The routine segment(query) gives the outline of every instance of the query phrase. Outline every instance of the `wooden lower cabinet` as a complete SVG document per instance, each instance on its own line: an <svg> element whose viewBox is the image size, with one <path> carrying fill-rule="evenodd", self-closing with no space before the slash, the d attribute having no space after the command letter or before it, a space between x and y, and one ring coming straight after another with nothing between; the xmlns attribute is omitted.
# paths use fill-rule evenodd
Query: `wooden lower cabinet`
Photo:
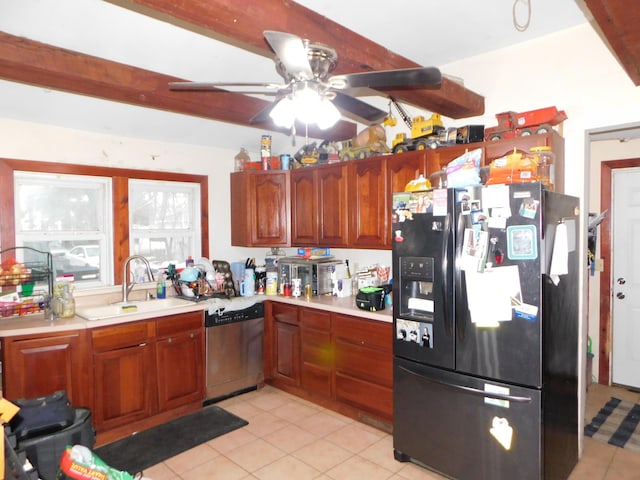
<svg viewBox="0 0 640 480"><path fill-rule="evenodd" d="M201 311L161 317L155 319L91 329L94 373L94 420L96 431L102 432L145 421L164 412L190 405L201 405L205 395L204 360L204 326L203 313Z"/></svg>
<svg viewBox="0 0 640 480"><path fill-rule="evenodd" d="M379 321L308 307L300 307L275 301L270 303L272 314L265 317L267 324L266 355L273 366L266 374L266 381L289 392L319 403L326 407L384 428L390 429L393 414L392 375L392 322Z"/></svg>
<svg viewBox="0 0 640 480"><path fill-rule="evenodd" d="M155 395L155 321L141 321L91 329L94 376L94 401L93 416L95 428L98 432L111 429L147 418L157 410L157 395Z"/></svg>
<svg viewBox="0 0 640 480"><path fill-rule="evenodd" d="M332 381L333 377L333 347L331 339L331 312L308 308L300 308L301 349L301 383L304 389L313 394L331 398L333 393Z"/></svg>
<svg viewBox="0 0 640 480"><path fill-rule="evenodd" d="M205 396L205 348L202 312L193 312L188 314L167 316L157 319L156 365L157 371L158 407L160 411L164 411L203 400Z"/></svg>
<svg viewBox="0 0 640 480"><path fill-rule="evenodd" d="M273 334L272 369L270 376L287 385L296 386L300 385L300 337L298 313L298 307L284 304L274 303L272 307Z"/></svg>
<svg viewBox="0 0 640 480"><path fill-rule="evenodd" d="M3 368L2 383L2 392L4 397L10 400L43 396L58 390L66 390L70 401L75 405L90 405L91 397L92 371L86 360L88 356L86 330L74 330L59 333L27 336L6 337L2 339L2 362Z"/></svg>
<svg viewBox="0 0 640 480"><path fill-rule="evenodd" d="M392 344L392 323L358 318L337 313L334 320L335 366L336 383L335 390L337 399L375 413L391 422L393 413L393 367Z"/></svg>

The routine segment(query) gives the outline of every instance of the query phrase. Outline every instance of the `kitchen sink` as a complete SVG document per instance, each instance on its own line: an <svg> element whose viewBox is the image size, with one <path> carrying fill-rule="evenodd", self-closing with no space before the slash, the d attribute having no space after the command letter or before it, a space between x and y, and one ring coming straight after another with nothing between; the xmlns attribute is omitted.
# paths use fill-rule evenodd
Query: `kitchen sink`
<svg viewBox="0 0 640 480"><path fill-rule="evenodd" d="M164 299L158 299L142 301L135 301L121 302L105 305L82 307L76 309L76 315L88 320L99 320L136 315L143 315L148 313L161 312L168 310L176 309L193 305L193 302L175 297L171 297Z"/></svg>

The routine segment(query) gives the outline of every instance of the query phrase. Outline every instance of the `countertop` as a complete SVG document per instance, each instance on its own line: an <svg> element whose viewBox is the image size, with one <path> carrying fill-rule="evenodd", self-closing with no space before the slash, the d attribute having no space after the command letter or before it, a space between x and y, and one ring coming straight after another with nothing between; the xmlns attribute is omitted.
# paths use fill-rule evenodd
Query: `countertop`
<svg viewBox="0 0 640 480"><path fill-rule="evenodd" d="M243 297L213 302L209 301L193 302L185 300L185 305L162 311L133 313L103 320L86 320L79 316L49 320L45 318L44 314L32 314L0 318L0 337L7 337L23 335L34 335L46 333L52 333L114 325L124 323L162 316L184 313L223 306L227 309L239 309L250 303L267 300L320 309L379 321L392 322L392 308L377 312L366 311L356 308L354 296L340 298L332 296L320 296L309 299L271 295L256 295L250 298Z"/></svg>

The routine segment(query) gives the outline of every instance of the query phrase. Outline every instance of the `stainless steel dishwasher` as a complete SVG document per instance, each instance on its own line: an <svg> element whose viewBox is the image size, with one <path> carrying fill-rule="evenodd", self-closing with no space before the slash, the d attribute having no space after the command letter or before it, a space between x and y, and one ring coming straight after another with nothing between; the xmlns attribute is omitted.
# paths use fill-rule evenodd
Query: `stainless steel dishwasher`
<svg viewBox="0 0 640 480"><path fill-rule="evenodd" d="M264 308L263 302L259 302L240 310L226 310L212 313L205 311L206 343L206 380L207 394L205 404L212 403L225 398L257 388L264 378L263 368Z"/></svg>

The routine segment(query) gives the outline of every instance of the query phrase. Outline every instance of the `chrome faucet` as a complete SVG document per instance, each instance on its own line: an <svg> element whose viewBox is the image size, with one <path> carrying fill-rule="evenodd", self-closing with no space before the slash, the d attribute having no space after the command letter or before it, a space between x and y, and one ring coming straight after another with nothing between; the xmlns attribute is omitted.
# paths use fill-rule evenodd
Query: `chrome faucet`
<svg viewBox="0 0 640 480"><path fill-rule="evenodd" d="M122 302L128 302L128 295L134 284L136 283L134 279L130 285L128 284L129 280L129 265L132 260L141 260L145 264L150 283L151 282L155 281L150 265L148 261L144 256L140 255L132 255L127 258L124 263L123 275L122 290Z"/></svg>

